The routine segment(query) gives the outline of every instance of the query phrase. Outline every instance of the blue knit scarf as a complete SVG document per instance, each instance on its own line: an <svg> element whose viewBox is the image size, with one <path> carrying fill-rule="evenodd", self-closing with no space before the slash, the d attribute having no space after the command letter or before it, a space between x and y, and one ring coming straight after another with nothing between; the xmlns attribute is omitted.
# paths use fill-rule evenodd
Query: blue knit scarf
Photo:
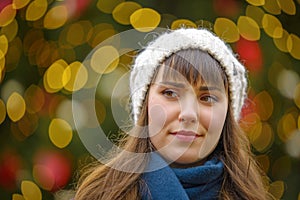
<svg viewBox="0 0 300 200"><path fill-rule="evenodd" d="M222 179L224 165L220 160L216 158L212 158L211 160L206 161L203 165L189 168L172 168L168 166L168 165L158 170L144 173L142 177L148 187L148 191L142 191L142 200L150 200L148 199L156 200L200 200L207 200L218 199L219 191L220 191L223 178ZM157 158L153 159L151 157L149 166L152 167L157 164L152 162L155 160L157 161ZM161 160L158 162L162 162Z"/></svg>

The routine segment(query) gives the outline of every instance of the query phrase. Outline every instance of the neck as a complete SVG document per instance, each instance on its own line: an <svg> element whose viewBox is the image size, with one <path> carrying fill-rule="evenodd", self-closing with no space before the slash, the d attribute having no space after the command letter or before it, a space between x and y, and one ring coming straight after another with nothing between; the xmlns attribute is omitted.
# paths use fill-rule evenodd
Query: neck
<svg viewBox="0 0 300 200"><path fill-rule="evenodd" d="M182 163L174 162L170 164L170 167L173 168L187 168L199 166L204 164L207 160L205 157L204 159L202 159L198 161L191 163Z"/></svg>

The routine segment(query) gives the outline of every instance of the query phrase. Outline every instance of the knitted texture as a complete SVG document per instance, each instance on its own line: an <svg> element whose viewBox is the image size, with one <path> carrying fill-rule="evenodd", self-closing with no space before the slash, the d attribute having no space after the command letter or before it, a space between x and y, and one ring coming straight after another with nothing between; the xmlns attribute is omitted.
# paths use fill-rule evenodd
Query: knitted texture
<svg viewBox="0 0 300 200"><path fill-rule="evenodd" d="M153 41L136 57L130 77L130 86L132 109L134 121L136 123L138 118L147 92L155 71L158 66L168 57L180 50L189 49L199 49L207 52L219 62L227 77L229 84L229 93L234 116L235 120L238 121L240 117L240 113L246 97L247 81L245 68L237 59L229 46L225 44L222 40L211 32L205 29L182 28L170 32L166 32L159 36Z"/></svg>

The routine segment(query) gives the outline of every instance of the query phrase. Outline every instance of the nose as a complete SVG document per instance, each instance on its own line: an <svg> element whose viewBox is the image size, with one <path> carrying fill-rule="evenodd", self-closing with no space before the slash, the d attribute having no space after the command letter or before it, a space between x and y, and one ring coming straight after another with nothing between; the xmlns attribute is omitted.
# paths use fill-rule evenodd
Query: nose
<svg viewBox="0 0 300 200"><path fill-rule="evenodd" d="M196 123L198 120L198 104L194 99L193 101L189 100L190 101L185 101L181 103L181 109L180 113L178 117L179 122L188 123Z"/></svg>

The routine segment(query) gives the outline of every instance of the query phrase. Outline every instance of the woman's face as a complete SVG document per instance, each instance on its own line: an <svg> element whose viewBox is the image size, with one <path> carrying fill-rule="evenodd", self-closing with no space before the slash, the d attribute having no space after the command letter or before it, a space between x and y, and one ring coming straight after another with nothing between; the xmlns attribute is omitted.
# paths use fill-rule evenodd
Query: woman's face
<svg viewBox="0 0 300 200"><path fill-rule="evenodd" d="M228 108L228 98L227 91L221 83L222 87L210 84L200 83L193 87L179 72L176 78L166 78L162 76L164 72L163 67L161 67L153 83L150 87L149 93L148 110L148 119L150 140L154 146L163 157L169 161L181 164L192 164L200 161L204 159L214 150L218 143L224 124Z"/></svg>

